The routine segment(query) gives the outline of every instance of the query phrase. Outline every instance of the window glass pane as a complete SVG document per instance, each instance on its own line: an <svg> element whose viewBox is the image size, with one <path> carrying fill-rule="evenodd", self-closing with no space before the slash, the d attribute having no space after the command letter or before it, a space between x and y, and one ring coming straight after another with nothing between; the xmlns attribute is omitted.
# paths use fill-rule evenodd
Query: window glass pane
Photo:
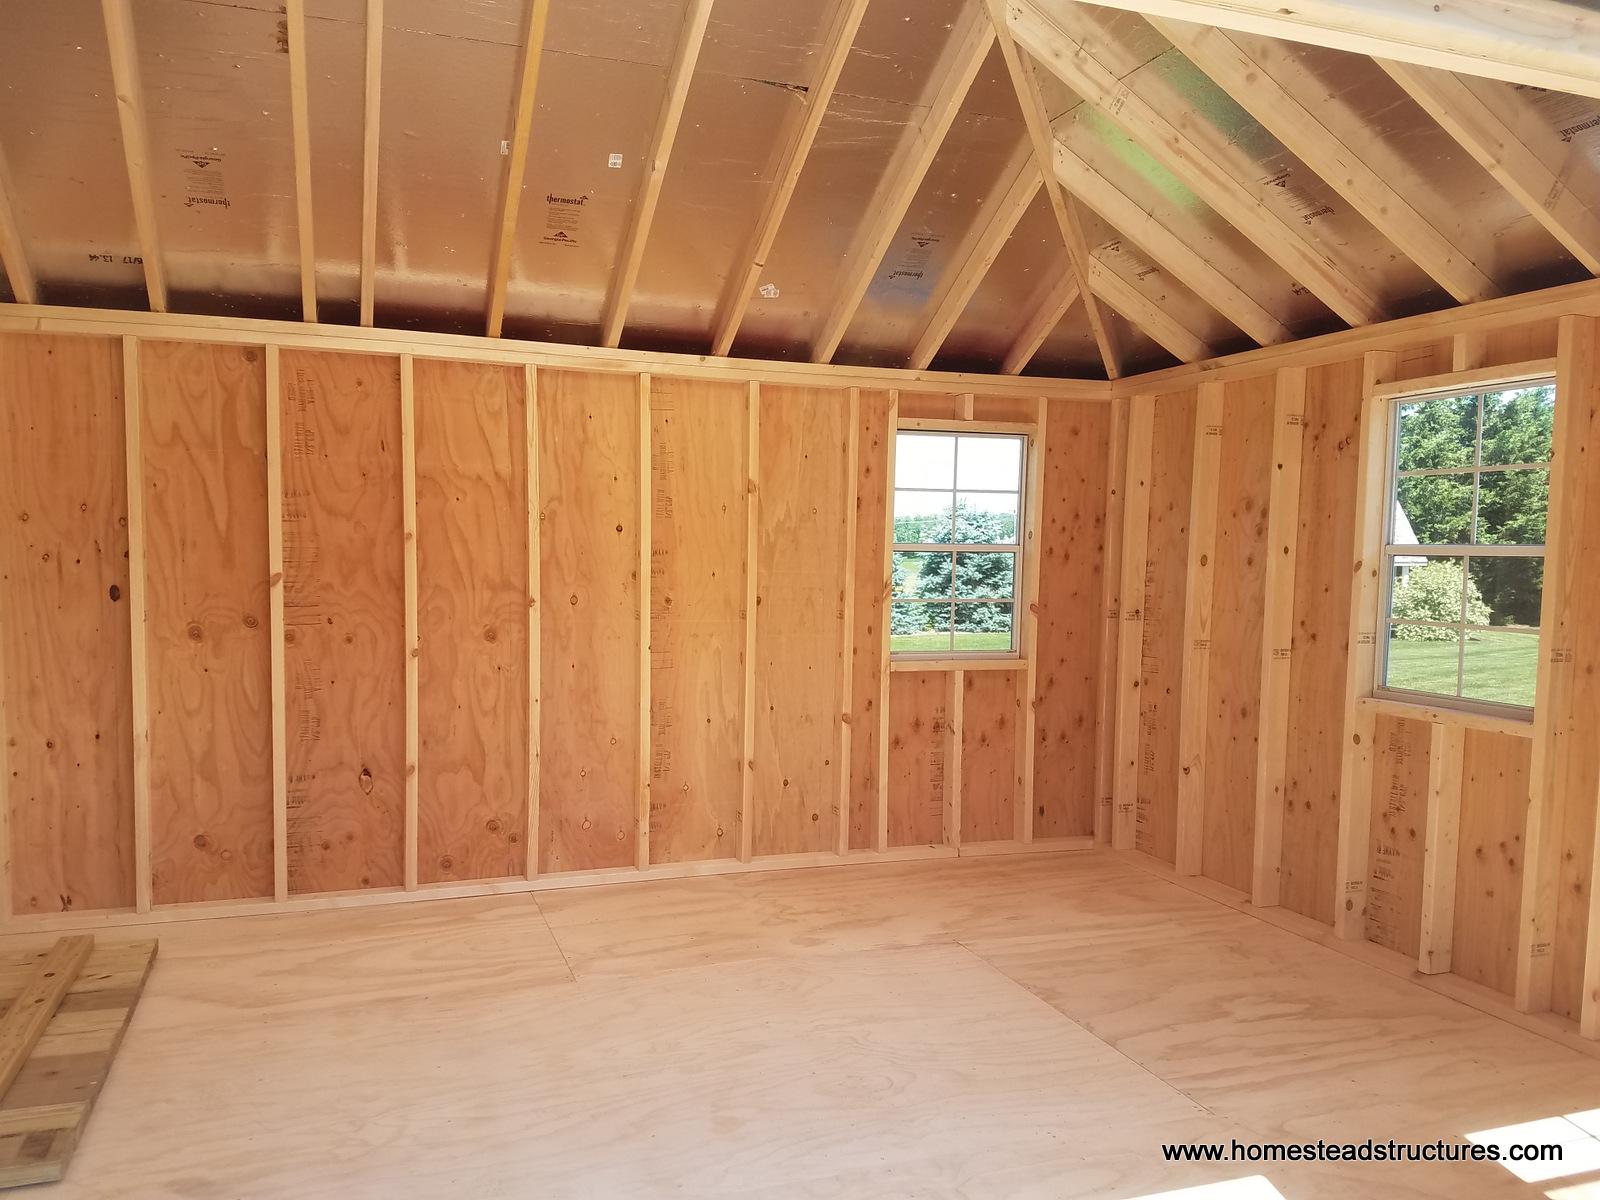
<svg viewBox="0 0 1600 1200"><path fill-rule="evenodd" d="M892 594L896 597L932 599L952 599L952 557L949 553L894 551L892 561Z"/></svg>
<svg viewBox="0 0 1600 1200"><path fill-rule="evenodd" d="M951 647L951 609L949 605L894 601L891 607L890 651L927 652L948 651Z"/></svg>
<svg viewBox="0 0 1600 1200"><path fill-rule="evenodd" d="M1544 562L1543 557L1473 557L1469 564L1468 623L1498 626L1517 626L1536 630L1539 624Z"/></svg>
<svg viewBox="0 0 1600 1200"><path fill-rule="evenodd" d="M1468 698L1512 705L1533 706L1534 700L1538 653L1537 633L1498 631L1468 631L1465 647L1462 695Z"/></svg>
<svg viewBox="0 0 1600 1200"><path fill-rule="evenodd" d="M1013 609L1010 602L1002 603L958 603L955 607L955 649L966 651L980 650L1008 653L1012 650L1012 627Z"/></svg>
<svg viewBox="0 0 1600 1200"><path fill-rule="evenodd" d="M896 488L954 489L955 435L913 433L897 433L895 481Z"/></svg>
<svg viewBox="0 0 1600 1200"><path fill-rule="evenodd" d="M963 552L956 555L956 595L958 599L1011 599L1014 595L1014 583L1015 555L1001 552Z"/></svg>
<svg viewBox="0 0 1600 1200"><path fill-rule="evenodd" d="M1458 630L1424 626L1396 624L1390 627L1385 685L1392 688L1439 693L1453 697L1457 695L1460 635Z"/></svg>
<svg viewBox="0 0 1600 1200"><path fill-rule="evenodd" d="M1460 623L1463 619L1463 560L1458 557L1432 557L1396 555L1393 561L1389 617L1400 620Z"/></svg>
<svg viewBox="0 0 1600 1200"><path fill-rule="evenodd" d="M906 544L949 543L953 535L952 517L953 495L949 492L897 490L894 497L894 539L896 543Z"/></svg>
<svg viewBox="0 0 1600 1200"><path fill-rule="evenodd" d="M1017 495L977 493L960 493L956 503L956 537L958 542L965 544L1015 544L1017 540L1018 516L1018 499Z"/></svg>
<svg viewBox="0 0 1600 1200"><path fill-rule="evenodd" d="M1473 465L1475 457L1477 406L1477 396L1441 397L1398 405L1398 466L1401 471L1429 468L1463 467Z"/></svg>
<svg viewBox="0 0 1600 1200"><path fill-rule="evenodd" d="M1550 462L1555 392L1554 386L1546 384L1540 387L1517 389L1484 397L1482 464L1487 466Z"/></svg>
<svg viewBox="0 0 1600 1200"><path fill-rule="evenodd" d="M961 489L978 489L1020 492L1023 442L1017 437L980 437L968 436L960 439L956 486Z"/></svg>
<svg viewBox="0 0 1600 1200"><path fill-rule="evenodd" d="M1484 544L1542 545L1545 541L1549 491L1549 469L1488 472L1480 474L1477 542Z"/></svg>
<svg viewBox="0 0 1600 1200"><path fill-rule="evenodd" d="M1457 474L1404 477L1398 480L1392 534L1394 544L1451 545L1468 543L1471 539L1473 472Z"/></svg>

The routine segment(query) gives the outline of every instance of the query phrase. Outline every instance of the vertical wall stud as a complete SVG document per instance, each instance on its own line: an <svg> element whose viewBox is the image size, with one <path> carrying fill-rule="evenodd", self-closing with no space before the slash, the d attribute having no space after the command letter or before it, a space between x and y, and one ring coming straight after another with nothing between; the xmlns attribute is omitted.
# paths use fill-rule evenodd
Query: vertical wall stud
<svg viewBox="0 0 1600 1200"><path fill-rule="evenodd" d="M283 526L283 466L281 432L282 409L279 347L270 344L265 347L265 365L270 644L274 898L280 903L288 898L287 771L285 628L285 580Z"/></svg>
<svg viewBox="0 0 1600 1200"><path fill-rule="evenodd" d="M1177 792L1175 869L1179 875L1198 875L1201 869L1205 780L1205 756L1218 490L1224 411L1222 383L1209 382L1200 384L1195 421L1184 622L1184 663L1181 690Z"/></svg>
<svg viewBox="0 0 1600 1200"><path fill-rule="evenodd" d="M539 870L540 844L539 808L540 804L541 727L540 712L542 655L541 636L541 566L537 366L528 363L524 368L525 443L525 491L527 534L528 687L527 702L528 730L526 824L526 878L536 878Z"/></svg>
<svg viewBox="0 0 1600 1200"><path fill-rule="evenodd" d="M638 375L639 503L640 508L638 560L639 647L638 672L639 715L637 777L637 827L636 866L642 871L650 866L651 798L651 614L652 592L651 570L653 485L651 448L652 430L651 410L652 376L647 372Z"/></svg>
<svg viewBox="0 0 1600 1200"><path fill-rule="evenodd" d="M1124 509L1120 589L1122 621L1117 656L1116 760L1113 787L1112 844L1115 849L1131 849L1134 844L1138 768L1143 639L1143 619L1150 494L1150 475L1155 397L1140 394L1131 400L1128 425L1127 464L1124 479Z"/></svg>
<svg viewBox="0 0 1600 1200"><path fill-rule="evenodd" d="M419 733L418 725L420 656L415 447L415 401L413 356L402 353L400 359L401 441L402 474L405 668L404 887L413 891L418 887Z"/></svg>
<svg viewBox="0 0 1600 1200"><path fill-rule="evenodd" d="M839 729L839 779L836 809L836 848L840 855L848 854L850 838L850 804L853 703L853 681L855 593L855 563L859 498L859 450L860 388L848 388L847 485L849 500L845 508L845 531L842 572L843 583L840 608L842 643L842 687Z"/></svg>
<svg viewBox="0 0 1600 1200"><path fill-rule="evenodd" d="M753 856L753 841L756 715L755 708L755 665L758 610L759 444L760 384L751 380L747 387L746 410L746 534L744 560L745 618L743 665L743 707L739 861L749 863Z"/></svg>
<svg viewBox="0 0 1600 1200"><path fill-rule="evenodd" d="M1398 357L1392 352L1370 352L1366 355L1359 447L1347 664L1334 907L1334 929L1337 936L1351 941L1364 938L1368 886L1375 714L1358 701L1373 694L1377 658L1379 581L1384 537L1389 406L1373 390L1395 378Z"/></svg>
<svg viewBox="0 0 1600 1200"><path fill-rule="evenodd" d="M1451 971L1460 817L1462 798L1466 730L1462 726L1434 723L1430 728L1429 787L1425 842L1418 970L1423 974L1439 974Z"/></svg>
<svg viewBox="0 0 1600 1200"><path fill-rule="evenodd" d="M150 727L144 530L141 373L139 341L133 336L122 337L127 509L133 758L133 808L136 912L145 913L151 910L153 887L152 872Z"/></svg>
<svg viewBox="0 0 1600 1200"><path fill-rule="evenodd" d="M1022 552L1023 596L1019 645L1024 658L1023 676L1024 698L1021 734L1024 739L1023 778L1016 805L1015 837L1025 843L1033 842L1034 818L1037 808L1035 786L1038 631L1041 563L1043 478L1048 444L1049 401L1042 398L1036 402L1035 431L1027 461L1024 533Z"/></svg>
<svg viewBox="0 0 1600 1200"><path fill-rule="evenodd" d="M1259 710L1252 873L1252 904L1265 907L1276 906L1280 901L1282 845L1285 815L1289 693L1292 661L1294 592L1298 532L1306 373L1305 368L1291 367L1278 370L1275 385L1272 475L1270 479L1260 669Z"/></svg>
<svg viewBox="0 0 1600 1200"><path fill-rule="evenodd" d="M948 778L945 791L946 799L944 814L944 842L946 846L959 849L961 843L964 709L965 671L958 668L948 672L951 691L947 712L947 748Z"/></svg>
<svg viewBox="0 0 1600 1200"><path fill-rule="evenodd" d="M1093 830L1096 843L1109 844L1111 836L1113 779L1115 774L1115 719L1118 690L1116 669L1121 617L1121 578L1120 559L1123 534L1128 402L1120 398L1110 403L1111 424L1107 449L1107 488L1102 551L1102 625L1098 671L1096 774L1096 799Z"/></svg>
<svg viewBox="0 0 1600 1200"><path fill-rule="evenodd" d="M888 850L889 802L888 787L890 724L890 677L893 601L893 544L895 540L894 512L899 412L899 391L891 388L886 426L887 434L885 488L885 533L883 557L881 635L880 639L879 690L875 828L873 838L873 849L880 854Z"/></svg>

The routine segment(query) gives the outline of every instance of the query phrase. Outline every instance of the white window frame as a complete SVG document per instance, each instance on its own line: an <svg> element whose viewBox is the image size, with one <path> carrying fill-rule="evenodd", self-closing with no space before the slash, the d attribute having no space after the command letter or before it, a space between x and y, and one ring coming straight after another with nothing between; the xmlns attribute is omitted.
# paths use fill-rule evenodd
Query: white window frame
<svg viewBox="0 0 1600 1200"><path fill-rule="evenodd" d="M952 500L952 543L902 543L890 539L889 552L890 572L896 552L955 554L973 552L1001 552L1013 556L1011 642L1008 650L954 647L930 650L893 650L893 633L888 633L891 661L1000 660L1021 660L1023 656L1022 604L1024 591L1027 507L1032 437L1028 433L956 426L935 428L920 423L914 426L898 426L894 435L950 437L956 438L950 493ZM1015 496L1017 503L1017 527L1015 543L975 544L955 543L955 503L961 494ZM1017 489L963 488L957 486L961 440L996 439L1016 441L1021 446ZM982 598L941 600L895 597L891 583L884 620L891 623L895 604L947 605L953 612L959 604L1004 603L1006 598ZM893 477L888 482L889 529L893 528L896 491L942 492L946 489L899 487ZM952 590L956 575L952 561Z"/></svg>
<svg viewBox="0 0 1600 1200"><path fill-rule="evenodd" d="M1509 471L1552 468L1552 462L1483 465L1484 396L1547 386L1556 387L1555 375L1540 375L1485 384L1401 394L1389 398L1387 439L1388 451L1384 466L1383 540L1377 623L1379 645L1373 696L1400 702L1522 720L1531 720L1534 708L1463 696L1467 634L1474 631L1512 633L1507 627L1480 626L1466 621L1466 600L1473 558L1548 558L1548 545L1438 544L1396 544L1394 524L1399 505L1398 491L1402 478L1471 474L1474 483L1469 536L1476 538L1481 476ZM1399 469L1401 409L1403 405L1476 396L1477 404L1473 463L1462 467ZM1461 560L1463 571L1461 620L1452 622L1391 618L1396 557L1419 557ZM1393 687L1387 684L1393 625L1445 628L1457 632L1456 694ZM1536 625L1529 631L1514 634L1531 638L1537 650L1542 630Z"/></svg>

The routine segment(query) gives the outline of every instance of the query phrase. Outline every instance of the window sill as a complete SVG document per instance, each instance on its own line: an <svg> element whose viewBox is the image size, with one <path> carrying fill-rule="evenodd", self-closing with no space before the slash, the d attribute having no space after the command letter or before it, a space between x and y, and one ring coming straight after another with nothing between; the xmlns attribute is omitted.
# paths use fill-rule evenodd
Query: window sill
<svg viewBox="0 0 1600 1200"><path fill-rule="evenodd" d="M949 656L920 658L914 657L891 657L889 666L890 672L937 672L957 670L988 671L1022 670L1027 666L1027 659L1020 655L994 657L986 656Z"/></svg>
<svg viewBox="0 0 1600 1200"><path fill-rule="evenodd" d="M1372 696L1360 699L1357 704L1379 714L1443 725L1532 739L1534 732L1533 717L1503 716L1446 706L1437 706L1385 696Z"/></svg>

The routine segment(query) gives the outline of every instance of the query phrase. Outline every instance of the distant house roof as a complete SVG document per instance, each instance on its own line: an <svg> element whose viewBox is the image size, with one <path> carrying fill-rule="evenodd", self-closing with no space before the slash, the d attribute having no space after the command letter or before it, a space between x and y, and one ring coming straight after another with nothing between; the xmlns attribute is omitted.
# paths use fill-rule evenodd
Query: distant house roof
<svg viewBox="0 0 1600 1200"><path fill-rule="evenodd" d="M1392 545L1418 545L1419 541L1403 508L1397 498L1395 503L1392 527ZM1426 564L1428 558L1418 555L1396 555L1394 561L1398 566L1418 566Z"/></svg>

